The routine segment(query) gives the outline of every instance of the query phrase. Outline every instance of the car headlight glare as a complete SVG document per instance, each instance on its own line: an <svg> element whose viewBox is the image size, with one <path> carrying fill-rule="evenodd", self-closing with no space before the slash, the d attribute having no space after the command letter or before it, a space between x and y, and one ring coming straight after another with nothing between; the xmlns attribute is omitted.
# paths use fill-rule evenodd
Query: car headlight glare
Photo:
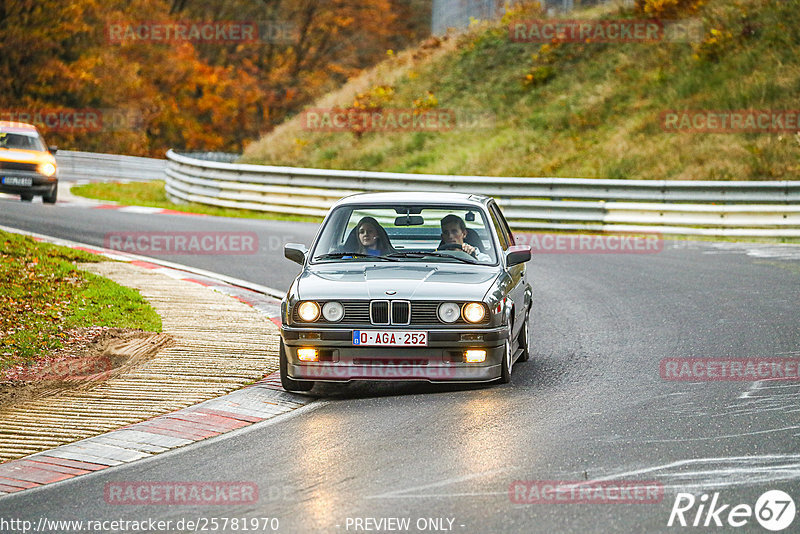
<svg viewBox="0 0 800 534"><path fill-rule="evenodd" d="M316 302L312 301L305 301L298 304L298 314L301 320L307 322L311 322L315 321L319 318L320 312L320 307Z"/></svg>
<svg viewBox="0 0 800 534"><path fill-rule="evenodd" d="M463 309L463 316L465 320L471 323L477 323L481 321L485 316L485 308L483 304L475 302L471 302L466 304Z"/></svg>
<svg viewBox="0 0 800 534"><path fill-rule="evenodd" d="M464 352L465 362L470 363L480 363L485 361L486 357L486 350L478 349L471 349Z"/></svg>
<svg viewBox="0 0 800 534"><path fill-rule="evenodd" d="M453 323L458 319L460 315L460 311L459 306L455 303L447 302L440 305L438 309L438 316L440 320L446 323Z"/></svg>
<svg viewBox="0 0 800 534"><path fill-rule="evenodd" d="M322 308L322 313L325 319L330 322L338 322L343 318L344 314L344 308L342 304L335 301L331 301L324 304Z"/></svg>
<svg viewBox="0 0 800 534"><path fill-rule="evenodd" d="M306 362L314 362L318 361L319 356L318 351L314 348L299 348L297 351L298 360Z"/></svg>
<svg viewBox="0 0 800 534"><path fill-rule="evenodd" d="M38 165L38 171L42 174L49 177L54 175L56 172L56 166L51 163L43 163Z"/></svg>

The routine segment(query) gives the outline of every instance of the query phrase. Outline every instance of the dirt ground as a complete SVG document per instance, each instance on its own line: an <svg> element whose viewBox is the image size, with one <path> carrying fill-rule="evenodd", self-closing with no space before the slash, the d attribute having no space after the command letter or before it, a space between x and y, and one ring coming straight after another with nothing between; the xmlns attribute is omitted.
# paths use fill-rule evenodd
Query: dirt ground
<svg viewBox="0 0 800 534"><path fill-rule="evenodd" d="M130 369L135 366L148 360L173 343L171 336L138 330L103 327L92 327L71 330L63 348L39 359L30 367L13 367L0 372L0 411L30 400L54 395L69 390L91 388Z"/></svg>

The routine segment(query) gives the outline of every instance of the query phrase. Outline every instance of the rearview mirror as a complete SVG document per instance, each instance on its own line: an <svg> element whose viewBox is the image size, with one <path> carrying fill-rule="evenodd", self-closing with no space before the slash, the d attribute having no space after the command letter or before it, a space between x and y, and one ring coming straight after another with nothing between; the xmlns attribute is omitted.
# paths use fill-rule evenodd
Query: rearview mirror
<svg viewBox="0 0 800 534"><path fill-rule="evenodd" d="M424 220L422 216L416 215L415 216L409 215L404 215L396 218L394 222L395 226L416 226L424 224Z"/></svg>
<svg viewBox="0 0 800 534"><path fill-rule="evenodd" d="M306 257L308 250L306 246L302 244L294 243L287 243L284 247L284 254L286 258L299 264L302 265L305 263Z"/></svg>

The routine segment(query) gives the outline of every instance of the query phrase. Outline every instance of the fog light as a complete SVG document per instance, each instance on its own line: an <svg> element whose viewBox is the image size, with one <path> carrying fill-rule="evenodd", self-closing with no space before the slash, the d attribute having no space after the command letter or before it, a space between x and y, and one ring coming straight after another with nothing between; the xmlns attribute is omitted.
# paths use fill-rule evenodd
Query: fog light
<svg viewBox="0 0 800 534"><path fill-rule="evenodd" d="M484 362L486 358L486 350L468 350L464 352L465 358L466 363L477 363Z"/></svg>
<svg viewBox="0 0 800 534"><path fill-rule="evenodd" d="M308 362L313 362L318 361L318 353L316 349L310 348L301 348L297 350L298 360Z"/></svg>

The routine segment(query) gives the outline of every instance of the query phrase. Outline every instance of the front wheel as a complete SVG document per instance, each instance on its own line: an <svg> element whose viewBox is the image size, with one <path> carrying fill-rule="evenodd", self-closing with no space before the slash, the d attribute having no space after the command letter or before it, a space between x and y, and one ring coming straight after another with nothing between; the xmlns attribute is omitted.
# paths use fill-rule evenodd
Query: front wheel
<svg viewBox="0 0 800 534"><path fill-rule="evenodd" d="M279 356L279 362L281 382L283 388L288 391L297 391L301 392L310 391L314 385L314 381L297 381L288 377L288 362L283 341L283 340L280 341Z"/></svg>
<svg viewBox="0 0 800 534"><path fill-rule="evenodd" d="M42 199L44 203L53 204L55 204L57 200L57 192L58 194L57 186L54 186L48 194L42 196Z"/></svg>
<svg viewBox="0 0 800 534"><path fill-rule="evenodd" d="M530 357L529 336L529 313L527 313L520 333L519 344L522 351L518 359L519 362L524 362L528 361Z"/></svg>
<svg viewBox="0 0 800 534"><path fill-rule="evenodd" d="M513 363L513 345L511 336L511 332L514 332L510 324L509 326L509 334L504 345L504 353L501 365L501 375L499 381L501 383L508 383L510 382Z"/></svg>

